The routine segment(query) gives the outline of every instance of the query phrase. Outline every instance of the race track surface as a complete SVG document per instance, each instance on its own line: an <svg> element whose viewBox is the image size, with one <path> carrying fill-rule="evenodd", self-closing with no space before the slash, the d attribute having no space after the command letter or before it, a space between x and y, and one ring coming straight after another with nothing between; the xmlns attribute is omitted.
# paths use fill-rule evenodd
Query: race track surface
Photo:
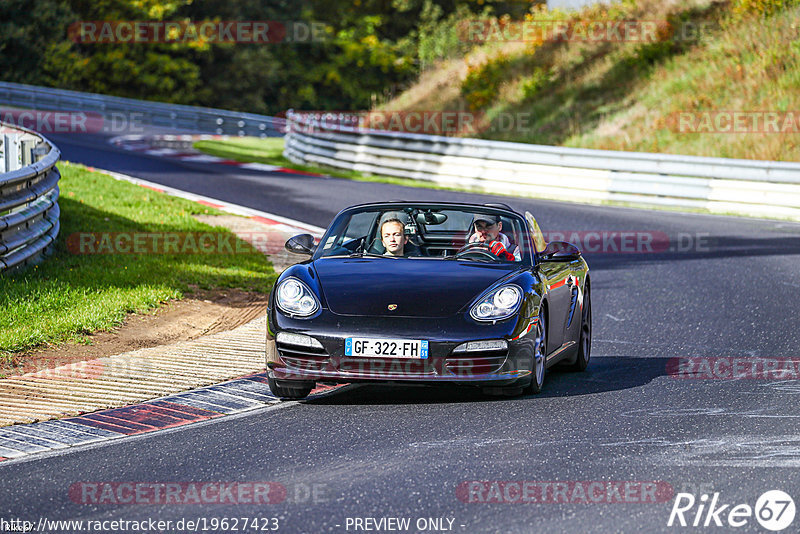
<svg viewBox="0 0 800 534"><path fill-rule="evenodd" d="M640 532L707 531L764 532L756 517L744 517L738 529L728 524L730 510L741 503L753 507L764 491L781 489L800 503L800 359L798 325L800 224L574 204L422 189L168 161L112 148L103 137L51 136L67 159L325 227L340 209L360 202L396 199L501 202L534 214L545 232L575 233L597 251L584 254L591 268L594 323L593 358L586 373L550 372L542 395L494 400L471 390L410 387L350 386L324 398L279 406L92 447L1 463L0 518L100 520L172 520L171 532L179 519L217 521L223 518L277 518L280 532L539 532ZM105 483L279 483L272 497L279 502L251 504L246 495L219 503L138 502L114 505L112 497L99 501ZM698 528L667 526L678 492L691 493L698 502L683 514L690 526L697 516ZM710 371L699 376L678 374L686 358ZM740 379L729 379L725 373L737 365L747 370ZM718 516L706 517L715 492L717 509L729 504ZM756 364L757 358L767 358L783 372ZM387 518L408 518L410 527L391 522ZM782 506L768 499L767 507L780 512ZM799 517L784 531L797 532ZM702 494L709 496L698 516Z"/></svg>

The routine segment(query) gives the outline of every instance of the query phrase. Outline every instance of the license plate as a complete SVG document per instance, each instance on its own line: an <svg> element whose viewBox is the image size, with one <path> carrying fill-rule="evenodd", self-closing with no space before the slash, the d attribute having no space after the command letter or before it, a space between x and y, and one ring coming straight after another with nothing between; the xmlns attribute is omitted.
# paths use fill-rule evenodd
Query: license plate
<svg viewBox="0 0 800 534"><path fill-rule="evenodd" d="M362 338L346 338L345 343L345 356L373 357L398 358L417 359L428 359L429 342L424 340L383 339Z"/></svg>

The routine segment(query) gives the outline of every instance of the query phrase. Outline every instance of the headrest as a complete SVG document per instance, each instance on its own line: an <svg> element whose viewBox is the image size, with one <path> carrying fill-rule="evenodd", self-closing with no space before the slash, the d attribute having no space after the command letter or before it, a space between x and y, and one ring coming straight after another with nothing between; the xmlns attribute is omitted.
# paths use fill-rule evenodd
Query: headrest
<svg viewBox="0 0 800 534"><path fill-rule="evenodd" d="M380 234L384 223L391 220L397 220L404 226L404 234L410 234L412 233L411 229L413 226L410 216L404 212L398 211L391 211L383 214L380 219L378 227L379 236Z"/></svg>

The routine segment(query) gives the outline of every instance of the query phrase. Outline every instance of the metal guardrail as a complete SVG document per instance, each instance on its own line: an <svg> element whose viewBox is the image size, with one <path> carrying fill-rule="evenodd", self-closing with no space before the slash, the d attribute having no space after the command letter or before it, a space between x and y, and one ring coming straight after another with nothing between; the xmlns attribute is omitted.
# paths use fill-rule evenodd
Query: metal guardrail
<svg viewBox="0 0 800 534"><path fill-rule="evenodd" d="M428 181L443 185L509 195L591 202L615 201L632 205L703 209L711 212L800 219L800 163L793 163L581 149L371 130L339 125L336 115L313 115L290 111L287 115L287 131L284 155L294 163L320 165L378 175Z"/></svg>
<svg viewBox="0 0 800 534"><path fill-rule="evenodd" d="M0 135L3 147L3 167L6 172L0 172L0 273L35 262L51 251L60 228L58 199L60 174L55 165L60 157L60 151L44 137L29 130L1 123L4 135Z"/></svg>
<svg viewBox="0 0 800 534"><path fill-rule="evenodd" d="M92 112L103 116L106 122L104 131L108 133L122 133L109 131L114 126L112 121L117 120L121 123L137 123L190 131L194 133L265 137L283 136L285 120L275 117L210 108L196 107L147 101L89 93L6 82L0 82L0 103L29 109L46 110Z"/></svg>

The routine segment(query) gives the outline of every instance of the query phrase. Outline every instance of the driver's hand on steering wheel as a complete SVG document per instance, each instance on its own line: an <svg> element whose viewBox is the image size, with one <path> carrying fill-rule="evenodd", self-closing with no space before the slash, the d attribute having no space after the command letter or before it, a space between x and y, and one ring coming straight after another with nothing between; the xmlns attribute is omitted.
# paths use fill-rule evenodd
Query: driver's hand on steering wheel
<svg viewBox="0 0 800 534"><path fill-rule="evenodd" d="M508 252L504 245L499 241L495 241L491 246L490 251L495 255L508 261L514 261L515 259L514 255Z"/></svg>

